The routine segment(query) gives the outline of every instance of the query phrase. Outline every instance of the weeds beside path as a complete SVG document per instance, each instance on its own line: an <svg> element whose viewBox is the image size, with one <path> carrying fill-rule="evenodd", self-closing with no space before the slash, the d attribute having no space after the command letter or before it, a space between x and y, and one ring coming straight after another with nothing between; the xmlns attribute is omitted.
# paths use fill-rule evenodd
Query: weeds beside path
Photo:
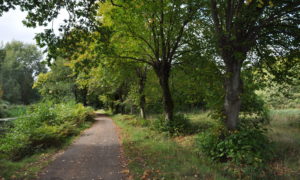
<svg viewBox="0 0 300 180"><path fill-rule="evenodd" d="M146 127L140 127L131 125L135 121L135 116L125 115L118 115L113 117L114 120L121 129L122 140L122 144L128 164L130 179L144 180L149 179L182 180L181 179L195 180L202 179L219 179L217 180L227 179L221 171L222 171L218 166L210 163L206 157L199 157L199 154L193 144L194 137L190 136L171 138L164 134L153 131Z"/></svg>
<svg viewBox="0 0 300 180"><path fill-rule="evenodd" d="M272 146L275 156L271 161L266 162L264 169L252 170L250 165L247 172L243 172L245 167L235 165L231 163L212 161L204 154L198 151L197 142L197 134L202 132L211 127L217 126L217 122L207 116L208 114L204 112L193 113L187 114L193 126L197 128L197 131L175 137L170 136L166 133L156 130L153 126L156 117L143 120L133 115L114 115L113 118L117 125L121 128L122 146L128 162L128 168L127 173L130 174L131 179L143 180L150 179L155 179L176 180L187 179L191 180L196 179L292 179L299 179L300 175L299 163L300 141L299 121L300 113L299 109L292 110L272 110L270 115L271 121L266 127L269 129L267 136L272 140Z"/></svg>

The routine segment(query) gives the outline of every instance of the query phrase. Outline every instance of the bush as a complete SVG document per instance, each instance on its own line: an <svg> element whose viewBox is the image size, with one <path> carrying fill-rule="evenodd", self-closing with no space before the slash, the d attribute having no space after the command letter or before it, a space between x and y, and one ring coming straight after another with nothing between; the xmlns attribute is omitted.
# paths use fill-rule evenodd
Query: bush
<svg viewBox="0 0 300 180"><path fill-rule="evenodd" d="M7 116L10 117L18 117L23 115L26 114L27 109L25 105L12 105L8 106L7 112Z"/></svg>
<svg viewBox="0 0 300 180"><path fill-rule="evenodd" d="M90 121L92 118L93 109L84 107L82 104L69 103L65 104L54 104L50 102L45 102L34 105L29 111L27 115L19 118L13 122L13 127L0 140L0 153L3 153L8 159L17 160L23 158L24 156L33 154L33 153L49 147L53 147L61 145L66 141L67 137L75 135L79 133L81 128L86 121Z"/></svg>
<svg viewBox="0 0 300 180"><path fill-rule="evenodd" d="M29 138L27 134L18 132L16 131L11 131L11 132L6 134L3 138L0 139L0 154L2 154L2 157L0 158L7 158L12 160L16 160L21 158L22 157L26 156L26 154L28 154L32 153L31 151Z"/></svg>
<svg viewBox="0 0 300 180"><path fill-rule="evenodd" d="M170 122L172 123L166 121L163 116L158 117L160 118L155 119L151 126L154 130L157 130L163 132L169 132L173 135L187 134L190 133L192 125L191 125L190 121L185 115L181 114L176 114L175 116L174 114L173 122Z"/></svg>
<svg viewBox="0 0 300 180"><path fill-rule="evenodd" d="M145 119L138 117L130 116L132 117L126 117L126 114L125 116L124 114L125 118L123 119L127 120L131 120L129 122L130 125L135 126L147 127L151 126L151 120L149 119Z"/></svg>
<svg viewBox="0 0 300 180"><path fill-rule="evenodd" d="M169 123L165 120L164 116L156 116L149 119L144 119L130 115L123 115L122 119L128 121L128 125L129 124L133 126L150 127L150 129L155 130L161 132L167 132L171 134L172 135L177 135L188 134L195 130L194 129L191 124L190 121L185 115L181 114L176 114L174 117L172 124Z"/></svg>
<svg viewBox="0 0 300 180"><path fill-rule="evenodd" d="M250 165L256 168L263 167L266 161L272 157L272 147L268 138L265 134L266 134L266 130L261 127L263 126L256 125L247 122L242 124L238 130L229 132L220 127L213 130L209 131L199 134L197 141L198 146L201 151L213 159L218 161L225 162L229 161L237 165L241 166L245 165L246 166Z"/></svg>
<svg viewBox="0 0 300 180"><path fill-rule="evenodd" d="M26 106L22 105L10 105L8 102L0 100L0 118L13 117L17 117L25 114L26 112Z"/></svg>
<svg viewBox="0 0 300 180"><path fill-rule="evenodd" d="M47 148L47 147L60 145L60 144L63 140L66 137L60 133L60 127L56 126L55 126L44 125L40 127L33 130L29 137L31 144L31 146L36 148L39 149Z"/></svg>
<svg viewBox="0 0 300 180"><path fill-rule="evenodd" d="M0 99L0 118L3 118L8 116L8 111L7 113L8 106L9 106L7 102L5 102Z"/></svg>

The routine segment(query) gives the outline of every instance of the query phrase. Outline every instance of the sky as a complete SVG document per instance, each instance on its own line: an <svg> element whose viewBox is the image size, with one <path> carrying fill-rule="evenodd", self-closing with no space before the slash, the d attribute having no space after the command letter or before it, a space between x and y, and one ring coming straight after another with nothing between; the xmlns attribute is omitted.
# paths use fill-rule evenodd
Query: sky
<svg viewBox="0 0 300 180"><path fill-rule="evenodd" d="M13 40L16 40L21 41L27 43L35 44L35 42L34 38L36 33L43 32L43 27L32 28L28 28L22 24L22 20L24 20L26 16L27 12L23 12L18 9L14 10L10 10L10 11L3 14L3 16L0 16L0 43L3 42L4 44ZM66 12L62 12L58 19L53 22L54 29L58 29L59 23L64 21L63 20L66 14Z"/></svg>

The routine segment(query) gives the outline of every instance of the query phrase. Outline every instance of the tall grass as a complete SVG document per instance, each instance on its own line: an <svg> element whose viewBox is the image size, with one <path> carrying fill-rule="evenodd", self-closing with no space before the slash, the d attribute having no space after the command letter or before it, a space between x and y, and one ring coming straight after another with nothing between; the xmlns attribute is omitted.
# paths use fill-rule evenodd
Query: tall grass
<svg viewBox="0 0 300 180"><path fill-rule="evenodd" d="M271 122L273 126L288 126L294 128L300 128L300 109L282 109L278 110L271 110L270 113L270 117L272 121L273 122Z"/></svg>
<svg viewBox="0 0 300 180"><path fill-rule="evenodd" d="M282 109L278 110L270 110L270 117L271 121L269 127L270 130L269 133L270 138L274 141L276 153L277 157L273 164L274 168L277 170L276 175L279 177L290 179L300 179L300 109Z"/></svg>

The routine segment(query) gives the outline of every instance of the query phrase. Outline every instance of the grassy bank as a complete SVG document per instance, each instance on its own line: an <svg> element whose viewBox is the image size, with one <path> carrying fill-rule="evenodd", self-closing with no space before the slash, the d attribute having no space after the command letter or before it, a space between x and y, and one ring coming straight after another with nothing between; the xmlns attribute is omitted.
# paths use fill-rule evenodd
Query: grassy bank
<svg viewBox="0 0 300 180"><path fill-rule="evenodd" d="M6 133L1 135L0 144L0 176L6 179L34 179L40 170L47 165L51 158L56 152L70 144L73 138L77 136L84 129L91 126L92 122L93 110L85 107L80 104L71 103L63 104L54 104L50 102L35 104L25 115L20 117L12 123Z"/></svg>
<svg viewBox="0 0 300 180"><path fill-rule="evenodd" d="M198 129L191 134L172 137L167 134L156 131L147 125L152 123L146 123L132 115L119 115L113 116L113 119L122 130L122 138L125 155L128 159L129 172L133 179L217 179L268 179L300 179L300 127L296 125L300 122L300 110L274 110L270 112L271 121L268 127L268 135L272 141L275 157L267 163L260 173L256 169L251 170L245 174L245 169L234 165L230 163L222 163L211 160L205 155L198 151L197 142L197 134L217 125L219 123L208 117L208 113L202 112L186 114L192 125ZM147 120L148 121L155 121L155 116Z"/></svg>
<svg viewBox="0 0 300 180"><path fill-rule="evenodd" d="M122 138L123 146L128 162L130 173L133 179L192 179L227 179L223 173L224 172L218 164L213 163L205 157L201 156L194 146L194 140L193 136L189 136L173 138L168 137L165 133L159 133L148 128L134 125L136 120L134 116L125 115L127 116L118 115L113 117L118 126L122 128Z"/></svg>

